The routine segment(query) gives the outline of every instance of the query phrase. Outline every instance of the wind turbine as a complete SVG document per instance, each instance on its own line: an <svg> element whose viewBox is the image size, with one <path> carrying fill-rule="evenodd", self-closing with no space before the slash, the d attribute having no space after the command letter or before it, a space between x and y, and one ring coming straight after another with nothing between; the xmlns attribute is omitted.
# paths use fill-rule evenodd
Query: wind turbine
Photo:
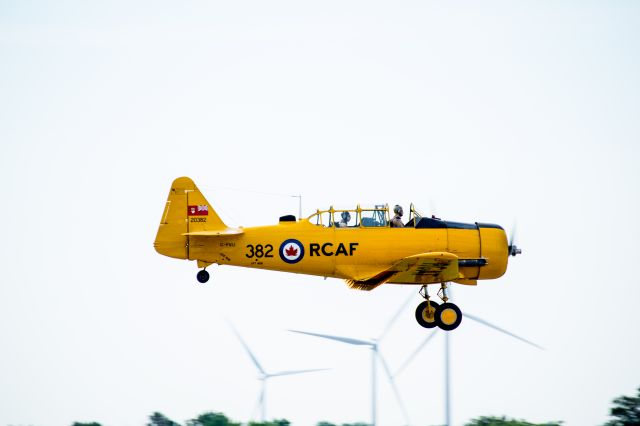
<svg viewBox="0 0 640 426"><path fill-rule="evenodd" d="M267 372L261 365L233 325L228 321L229 326L232 330L253 362L259 373L258 379L261 381L261 387L259 397L256 406L260 406L261 416L261 421L266 422L266 388L267 380L271 378L276 377L306 373L326 370L328 369L315 369L297 370L283 371L271 373ZM252 418L255 412L255 407L251 415Z"/></svg>
<svg viewBox="0 0 640 426"><path fill-rule="evenodd" d="M444 369L445 377L445 426L451 426L451 388L450 379L451 375L450 356L450 332L444 331L445 342L444 347L444 355L445 365ZM541 350L544 350L544 348L530 341L492 324L481 318L465 312L462 318L468 318L482 325L493 329ZM434 329L423 341L405 361L392 377L395 377L401 373L434 336L438 329Z"/></svg>
<svg viewBox="0 0 640 426"><path fill-rule="evenodd" d="M405 301L395 315L391 318L378 338L367 340L358 339L347 337L335 336L296 330L289 330L289 331L337 341L348 344L359 346L368 346L371 350L371 422L372 426L376 426L377 409L376 406L377 393L376 386L376 361L379 359L386 374L405 419L406 425L410 424L409 416L399 393L393 376L384 358L379 349L380 343L400 314L405 308L408 303L414 298L413 292L410 297Z"/></svg>

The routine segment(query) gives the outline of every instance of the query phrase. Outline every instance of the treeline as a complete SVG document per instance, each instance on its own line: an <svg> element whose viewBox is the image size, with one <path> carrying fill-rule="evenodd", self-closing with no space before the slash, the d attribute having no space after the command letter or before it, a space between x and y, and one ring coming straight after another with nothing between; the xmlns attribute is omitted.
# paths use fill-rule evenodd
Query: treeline
<svg viewBox="0 0 640 426"><path fill-rule="evenodd" d="M602 426L640 426L640 388L638 388L636 396L622 396L615 399L609 415L613 418ZM563 421L555 421L543 423L532 423L524 420L510 419L506 417L482 416L468 422L464 426L561 426ZM241 426L241 423L232 421L223 413L207 412L193 419L187 421L184 426ZM149 416L149 421L146 426L183 426L168 418L158 411ZM291 426L290 422L285 419L278 419L265 422L249 422L247 426ZM320 420L315 426L370 426L365 422L336 424ZM84 423L76 421L72 426L103 426L99 423L95 422Z"/></svg>
<svg viewBox="0 0 640 426"><path fill-rule="evenodd" d="M509 419L505 417L488 417L484 416L472 420L464 426L561 426L562 422L548 422L540 424L532 423L522 420ZM222 413L208 412L186 422L184 426L241 426L241 423L235 422ZM149 421L146 426L181 426L180 424L168 418L161 413L155 412L149 417ZM247 426L290 426L291 424L287 419L276 419L271 421L261 422L249 422ZM370 424L362 422L337 424L320 420L315 426L370 426ZM88 423L84 423L76 422L71 426L103 426L97 422Z"/></svg>

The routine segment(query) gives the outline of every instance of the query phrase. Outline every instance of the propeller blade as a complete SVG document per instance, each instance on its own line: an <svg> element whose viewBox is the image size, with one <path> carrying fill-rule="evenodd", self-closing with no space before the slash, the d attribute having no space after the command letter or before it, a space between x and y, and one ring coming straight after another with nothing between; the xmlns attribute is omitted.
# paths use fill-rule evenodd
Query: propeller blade
<svg viewBox="0 0 640 426"><path fill-rule="evenodd" d="M511 237L509 241L508 249L509 253L507 253L511 256L515 256L522 253L522 250L515 245L515 239L517 227L515 222L514 224L511 233Z"/></svg>
<svg viewBox="0 0 640 426"><path fill-rule="evenodd" d="M409 425L411 424L408 413L395 383L395 381L385 360L381 353L378 350L377 354L382 364L390 384L393 390L398 403L405 419L406 424Z"/></svg>
<svg viewBox="0 0 640 426"><path fill-rule="evenodd" d="M481 324L503 333L521 341L537 348L541 350L545 350L544 348L528 340L514 334L508 331L503 329L488 322L487 321L475 316L468 313L464 313L464 317L466 317Z"/></svg>
<svg viewBox="0 0 640 426"><path fill-rule="evenodd" d="M323 368L321 369L313 369L299 370L285 371L268 374L267 377L273 377L291 375L307 373L311 372L324 371L328 370L327 368Z"/></svg>
<svg viewBox="0 0 640 426"><path fill-rule="evenodd" d="M249 348L235 328L231 322L227 321L228 324L240 342L251 359L256 367L263 375L267 374Z"/></svg>
<svg viewBox="0 0 640 426"><path fill-rule="evenodd" d="M378 339L378 343L380 342L395 322L399 316L405 309L406 307L409 303L414 298L415 294L412 292L407 299L401 306L396 313L387 324L381 335L380 335Z"/></svg>
<svg viewBox="0 0 640 426"><path fill-rule="evenodd" d="M413 359L431 339L435 336L437 329L434 329L426 338L414 351L407 359L402 365L391 377L395 377L399 375L408 365Z"/></svg>
<svg viewBox="0 0 640 426"><path fill-rule="evenodd" d="M509 246L512 246L515 240L516 233L517 229L517 225L518 224L514 223L511 230L511 237L509 241Z"/></svg>
<svg viewBox="0 0 640 426"><path fill-rule="evenodd" d="M373 346L375 345L375 342L368 341L350 338L344 337L327 335L321 334L302 331L296 330L287 330L296 333L304 334L338 341L345 343L354 345Z"/></svg>

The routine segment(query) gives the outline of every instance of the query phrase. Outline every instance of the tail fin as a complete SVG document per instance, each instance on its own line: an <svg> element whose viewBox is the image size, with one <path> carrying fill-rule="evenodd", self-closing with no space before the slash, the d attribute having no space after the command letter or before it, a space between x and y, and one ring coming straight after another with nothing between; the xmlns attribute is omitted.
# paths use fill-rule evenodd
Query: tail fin
<svg viewBox="0 0 640 426"><path fill-rule="evenodd" d="M171 187L154 244L156 251L166 256L182 259L189 259L189 235L213 233L223 233L229 229L220 218L192 180L187 177L181 177L174 180Z"/></svg>

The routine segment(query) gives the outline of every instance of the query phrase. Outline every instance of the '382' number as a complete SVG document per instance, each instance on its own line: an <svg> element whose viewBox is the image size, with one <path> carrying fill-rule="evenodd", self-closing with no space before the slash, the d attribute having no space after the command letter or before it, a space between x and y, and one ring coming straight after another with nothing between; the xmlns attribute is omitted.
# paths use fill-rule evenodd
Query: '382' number
<svg viewBox="0 0 640 426"><path fill-rule="evenodd" d="M274 247L270 244L264 246L260 244L256 245L249 244L249 245L245 246L249 249L249 253L245 255L247 258L252 258L254 257L259 258L266 257L273 258L272 252Z"/></svg>

